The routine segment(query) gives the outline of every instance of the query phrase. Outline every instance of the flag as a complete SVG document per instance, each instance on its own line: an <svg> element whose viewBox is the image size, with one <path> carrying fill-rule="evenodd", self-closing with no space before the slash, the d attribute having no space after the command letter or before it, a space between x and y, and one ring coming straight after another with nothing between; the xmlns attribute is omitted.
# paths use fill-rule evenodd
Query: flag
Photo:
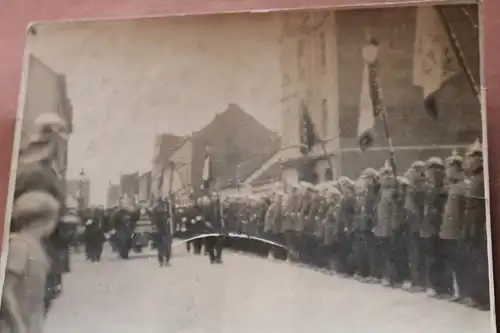
<svg viewBox="0 0 500 333"><path fill-rule="evenodd" d="M425 109L432 118L438 119L439 113L436 96L446 82L460 72L460 68L457 56L453 50L452 45L437 9L431 6L422 6L417 8L416 34L414 47L413 84L422 87L424 98L424 105Z"/></svg>
<svg viewBox="0 0 500 333"><path fill-rule="evenodd" d="M162 192L164 177L164 167L163 162L161 158L161 136L156 136L155 141L155 149L153 161L152 173L151 177L152 179L151 193L154 200L156 201L162 197Z"/></svg>
<svg viewBox="0 0 500 333"><path fill-rule="evenodd" d="M319 141L319 138L316 131L315 126L310 115L307 105L304 102L301 106L301 114L299 126L300 136L300 141L301 145L300 152L304 155L308 154L312 149L315 144Z"/></svg>
<svg viewBox="0 0 500 333"><path fill-rule="evenodd" d="M362 52L365 63L362 79L361 88L360 100L359 104L360 110L358 122L358 139L361 150L364 150L372 146L375 141L375 130L377 118L382 114L384 107L381 89L378 80L376 61L378 53L378 41L372 40L368 45L364 47Z"/></svg>
<svg viewBox="0 0 500 333"><path fill-rule="evenodd" d="M205 190L209 188L210 182L212 178L212 170L211 156L209 155L207 155L204 162L203 172L202 176L203 182L203 189L205 189Z"/></svg>

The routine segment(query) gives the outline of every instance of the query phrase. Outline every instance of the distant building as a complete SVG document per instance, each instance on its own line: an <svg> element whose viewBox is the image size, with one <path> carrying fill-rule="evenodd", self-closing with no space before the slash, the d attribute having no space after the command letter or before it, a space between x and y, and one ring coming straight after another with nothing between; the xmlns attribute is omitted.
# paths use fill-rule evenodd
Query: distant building
<svg viewBox="0 0 500 333"><path fill-rule="evenodd" d="M164 171L163 176L162 197L169 198L172 194L178 203L185 204L189 202L192 198L193 188L193 180L192 169L193 163L196 159L194 153L204 155L202 151L193 151L193 140L191 137L187 137L181 144L174 149L170 157L169 162Z"/></svg>
<svg viewBox="0 0 500 333"><path fill-rule="evenodd" d="M112 184L110 183L108 187L107 192L106 207L109 208L117 206L120 204L120 186L116 184Z"/></svg>
<svg viewBox="0 0 500 333"><path fill-rule="evenodd" d="M150 188L151 194L153 198L157 198L162 196L162 191L163 185L164 171L169 164L169 160L171 155L173 151L177 146L183 142L184 138L179 136L164 133L156 136L154 146L155 144L155 154L153 158L152 164L151 177L151 184Z"/></svg>
<svg viewBox="0 0 500 333"><path fill-rule="evenodd" d="M66 201L71 202L77 201L77 205L81 205L83 207L88 207L90 202L91 184L89 179L85 178L81 179L68 179L66 182L66 194L67 198L72 198Z"/></svg>
<svg viewBox="0 0 500 333"><path fill-rule="evenodd" d="M169 164L164 171L162 196L167 196L171 193L176 195L177 199L182 201L191 200L211 192L231 193L243 190L245 180L280 149L279 138L276 134L261 124L253 117L234 104L229 104L227 109L218 115L207 125L187 138L174 149L169 160ZM206 183L203 177L205 166L208 167L209 178Z"/></svg>
<svg viewBox="0 0 500 333"><path fill-rule="evenodd" d="M139 178L138 201L149 201L152 199L151 194L151 171L148 171L148 172L141 174Z"/></svg>
<svg viewBox="0 0 500 333"><path fill-rule="evenodd" d="M137 172L135 173L121 175L120 180L120 189L119 194L120 192L120 199L124 205L128 205L137 203L138 199L139 191L139 175Z"/></svg>

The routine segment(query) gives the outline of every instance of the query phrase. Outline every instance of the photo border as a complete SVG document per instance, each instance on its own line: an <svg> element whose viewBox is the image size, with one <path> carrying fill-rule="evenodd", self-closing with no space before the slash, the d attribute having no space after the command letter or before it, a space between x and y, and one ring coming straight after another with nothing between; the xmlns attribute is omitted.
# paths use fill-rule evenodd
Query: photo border
<svg viewBox="0 0 500 333"><path fill-rule="evenodd" d="M13 190L8 190L14 183L18 152L13 150L14 146L19 145L20 131L16 132L16 124L22 120L17 111L23 102L22 69L26 59L25 48L26 34L32 22L108 20L213 14L250 12L258 13L287 10L308 9L330 9L379 8L383 7L477 3L469 0L294 0L217 0L213 1L201 0L176 0L167 2L160 0L143 0L139 1L127 0L104 0L92 2L77 2L69 0L4 0L0 14L0 138L3 148L0 154L0 184L6 184L0 191L0 215L4 215L4 223L0 227L0 281L3 281L7 252L7 244L10 219L5 218L10 216ZM484 33L480 36L483 108L488 111L483 113L483 134L486 130L487 143L483 145L488 151L484 155L484 161L488 166L485 170L485 176L491 185L485 189L489 204L487 208L489 222L487 226L489 233L488 244L490 267L490 290L494 293L494 277L500 266L500 242L492 241L496 237L500 237L500 228L495 221L500 221L500 197L496 193L500 179L500 116L500 41L496 38L500 33L500 2L495 0L477 1L482 5L481 18ZM496 321L494 303L491 312L494 326ZM495 265L495 258L499 263Z"/></svg>

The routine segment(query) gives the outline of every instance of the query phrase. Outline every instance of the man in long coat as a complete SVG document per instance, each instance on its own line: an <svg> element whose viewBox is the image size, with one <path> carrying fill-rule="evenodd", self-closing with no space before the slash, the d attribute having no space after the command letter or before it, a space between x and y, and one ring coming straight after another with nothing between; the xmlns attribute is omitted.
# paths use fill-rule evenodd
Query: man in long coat
<svg viewBox="0 0 500 333"><path fill-rule="evenodd" d="M467 151L467 168L470 174L468 192L466 195L466 235L470 248L471 259L469 262L468 279L471 287L470 292L470 299L467 304L483 310L489 310L490 306L489 289L489 271L487 242L486 213L485 188L484 177L483 156L482 147L478 139Z"/></svg>
<svg viewBox="0 0 500 333"><path fill-rule="evenodd" d="M408 178L409 184L406 192L405 201L405 206L407 222L408 226L407 231L408 256L410 268L410 272L411 286L406 290L409 292L422 292L425 290L427 283L425 264L425 256L420 236L420 229L423 222L424 214L426 188L425 169L425 162L421 161L415 161L408 172Z"/></svg>
<svg viewBox="0 0 500 333"><path fill-rule="evenodd" d="M430 288L434 291L434 296L439 297L449 297L452 286L452 280L446 270L444 260L445 254L443 244L438 234L441 228L444 209L447 199L447 191L445 187L445 168L444 163L441 158L432 157L427 161L426 176L428 183L425 197L424 218L420 230L420 234L426 257L426 271Z"/></svg>

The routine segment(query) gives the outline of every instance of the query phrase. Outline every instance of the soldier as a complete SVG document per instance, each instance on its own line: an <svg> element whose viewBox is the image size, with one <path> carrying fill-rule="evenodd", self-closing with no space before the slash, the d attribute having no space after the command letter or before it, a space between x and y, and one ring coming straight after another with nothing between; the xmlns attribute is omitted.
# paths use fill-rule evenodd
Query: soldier
<svg viewBox="0 0 500 333"><path fill-rule="evenodd" d="M281 233L283 218L283 211L284 193L276 193L273 202L269 207L267 211L265 222L266 229L269 239L279 244L284 244L284 240L282 232ZM273 247L272 252L273 257L276 259L282 260L286 259L286 252L281 248L277 247Z"/></svg>
<svg viewBox="0 0 500 333"><path fill-rule="evenodd" d="M392 222L391 251L391 260L393 271L391 286L394 287L402 287L405 280L409 278L408 250L407 241L407 236L408 226L406 222L405 199L407 188L409 183L406 177L397 177L395 187L394 200L395 204Z"/></svg>
<svg viewBox="0 0 500 333"><path fill-rule="evenodd" d="M338 273L345 276L350 276L354 274L355 264L354 266L353 247L353 234L354 220L356 213L357 200L355 193L355 185L348 177L341 177L339 181L342 197L338 214L338 236L339 246L337 256L337 263L336 268Z"/></svg>
<svg viewBox="0 0 500 333"><path fill-rule="evenodd" d="M443 298L449 297L451 293L452 282L451 277L447 274L444 262L444 251L443 244L438 235L441 228L443 213L447 198L447 192L445 186L445 167L443 162L440 158L432 157L427 161L426 178L428 183L425 196L424 217L420 230L420 235L426 258L426 271L429 285L434 293L432 297Z"/></svg>
<svg viewBox="0 0 500 333"><path fill-rule="evenodd" d="M87 260L94 262L100 262L103 246L105 240L104 233L102 227L102 217L96 208L94 209L88 220L86 222L84 234L85 250L87 256Z"/></svg>
<svg viewBox="0 0 500 333"><path fill-rule="evenodd" d="M133 244L132 238L135 228L136 223L139 218L139 212L131 206L129 205L125 207L120 207L111 217L112 224L115 230L115 236L116 246L119 255L121 259L129 259L129 253L132 248Z"/></svg>
<svg viewBox="0 0 500 333"><path fill-rule="evenodd" d="M466 305L474 306L483 310L489 310L490 306L489 293L489 282L488 259L486 217L485 186L484 181L483 158L482 148L478 139L467 151L467 169L470 175L469 180L469 188L466 197L466 211L465 215L467 230L466 236L470 249L471 258L468 269L469 274L468 281L470 296L465 301Z"/></svg>
<svg viewBox="0 0 500 333"><path fill-rule="evenodd" d="M379 185L378 181L379 175L375 169L367 168L362 172L361 179L361 188L358 189L359 211L356 221L355 241L356 255L356 272L358 277L364 281L369 282L372 274L372 259L374 247L374 238L372 230L375 225L376 217L376 209L378 201L379 189Z"/></svg>
<svg viewBox="0 0 500 333"><path fill-rule="evenodd" d="M157 255L158 263L160 267L168 266L170 262L172 241L171 226L170 227L168 204L159 198L153 207L151 213L151 219L156 231L155 240L156 238Z"/></svg>
<svg viewBox="0 0 500 333"><path fill-rule="evenodd" d="M201 201L199 198L191 207L188 214L189 225L189 229L190 237L193 237L202 233L203 229L203 224L201 212ZM200 255L203 247L203 240L199 238L192 241L193 247L193 253L196 255Z"/></svg>
<svg viewBox="0 0 500 333"><path fill-rule="evenodd" d="M451 296L456 295L456 297L452 300L459 301L468 295L466 276L467 262L464 260L466 252L465 243L465 221L464 217L465 211L465 197L467 190L467 186L465 181L464 164L463 159L455 150L452 155L446 159L446 179L448 194L439 235L444 248L444 261L446 268L446 274L454 274L458 289L454 293L452 284L449 292Z"/></svg>
<svg viewBox="0 0 500 333"><path fill-rule="evenodd" d="M399 189L399 184L397 179L393 173L394 172L387 161L384 166L380 171L380 199L377 208L377 221L373 230L376 242L374 253L375 257L374 262L374 282L382 282L388 286L394 286L396 280L395 268L393 264L392 248L392 244L394 228L397 223L394 221L397 216L397 192Z"/></svg>
<svg viewBox="0 0 500 333"><path fill-rule="evenodd" d="M221 231L221 226L219 210L219 202L217 198L212 198L204 197L202 203L202 210L201 212L203 220L204 230L212 233L216 233ZM212 236L205 239L205 245L209 258L211 264L215 263L220 264L222 263L222 244L221 237Z"/></svg>
<svg viewBox="0 0 500 333"><path fill-rule="evenodd" d="M421 292L425 291L427 281L425 263L425 256L420 236L420 229L423 222L426 190L425 167L425 162L421 161L415 161L412 165L407 174L407 178L409 182L405 198L405 208L407 216L407 221L408 229L407 238L410 272L411 286L406 290L409 292Z"/></svg>
<svg viewBox="0 0 500 333"><path fill-rule="evenodd" d="M285 202L283 211L284 213L282 228L282 232L286 246L288 250L287 256L287 260L291 260L295 258L295 253L296 249L294 245L295 245L295 237L294 228L295 220L297 217L297 213L300 202L299 201L299 188L293 185L291 193L289 197Z"/></svg>
<svg viewBox="0 0 500 333"><path fill-rule="evenodd" d="M322 186L318 188L319 193L317 195L317 208L312 211L316 211L314 218L314 226L313 237L314 247L313 257L315 266L319 267L324 269L329 268L329 258L328 254L329 250L328 244L325 242L326 234L328 227L326 223L326 217L329 207L328 188L325 188L323 184Z"/></svg>
<svg viewBox="0 0 500 333"><path fill-rule="evenodd" d="M328 202L327 206L328 208L325 214L325 217L323 221L324 229L324 242L326 249L326 258L327 264L329 269L333 269L336 262L336 258L338 250L338 234L339 224L337 219L340 208L341 196L340 192L335 188L331 187L328 191Z"/></svg>
<svg viewBox="0 0 500 333"><path fill-rule="evenodd" d="M295 229L299 238L299 257L301 261L309 265L313 264L313 252L315 247L314 238L315 219L318 208L318 197L314 188L310 183L304 183L304 190L302 198L302 207L300 211L300 215Z"/></svg>

